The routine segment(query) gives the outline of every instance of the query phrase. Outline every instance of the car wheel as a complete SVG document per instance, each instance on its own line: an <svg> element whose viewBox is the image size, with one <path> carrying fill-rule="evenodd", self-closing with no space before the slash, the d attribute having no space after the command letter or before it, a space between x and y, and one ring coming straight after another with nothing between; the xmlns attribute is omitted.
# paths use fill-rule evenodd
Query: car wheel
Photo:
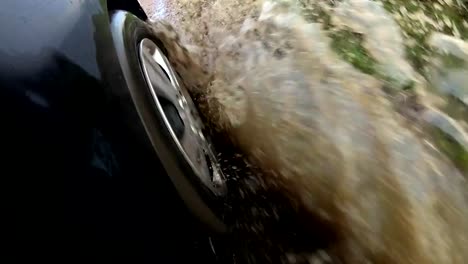
<svg viewBox="0 0 468 264"><path fill-rule="evenodd" d="M117 53L118 59L122 69L124 78L140 118L145 128L147 136L181 197L192 212L213 230L222 233L226 231L226 227L222 220L223 200L227 192L225 179L216 159L216 155L208 137L203 133L203 126L197 110L182 82L168 60L166 51L169 47L163 47L161 43L153 33L149 24L124 11L113 11L111 15L111 30Z"/></svg>

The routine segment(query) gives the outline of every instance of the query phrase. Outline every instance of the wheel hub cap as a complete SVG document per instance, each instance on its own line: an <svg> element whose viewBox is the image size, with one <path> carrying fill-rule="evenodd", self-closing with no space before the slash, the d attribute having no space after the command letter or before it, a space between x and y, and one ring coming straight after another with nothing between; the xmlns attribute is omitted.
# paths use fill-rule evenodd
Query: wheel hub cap
<svg viewBox="0 0 468 264"><path fill-rule="evenodd" d="M188 92L185 88L179 81L175 72L170 65L168 60L154 42L148 39L144 39L140 42L139 51L142 68L151 92L152 97L175 143L185 159L203 184L215 194L220 196L226 192L225 180L216 160L215 153L209 140L204 136L202 123L197 110Z"/></svg>

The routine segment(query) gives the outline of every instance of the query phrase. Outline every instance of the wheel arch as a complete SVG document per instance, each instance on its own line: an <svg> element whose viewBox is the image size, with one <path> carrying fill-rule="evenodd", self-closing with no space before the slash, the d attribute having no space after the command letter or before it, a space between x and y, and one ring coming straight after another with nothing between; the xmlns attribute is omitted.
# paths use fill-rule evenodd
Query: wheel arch
<svg viewBox="0 0 468 264"><path fill-rule="evenodd" d="M149 18L141 6L138 0L107 0L107 8L110 14L111 11L122 10L132 13L140 19L144 21L145 21Z"/></svg>

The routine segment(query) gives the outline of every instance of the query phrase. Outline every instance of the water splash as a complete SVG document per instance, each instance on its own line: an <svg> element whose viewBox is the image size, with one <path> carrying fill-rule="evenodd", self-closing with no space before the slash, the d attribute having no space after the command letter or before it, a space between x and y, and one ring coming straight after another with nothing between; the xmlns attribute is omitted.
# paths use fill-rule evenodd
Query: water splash
<svg viewBox="0 0 468 264"><path fill-rule="evenodd" d="M310 229L327 227L335 237L322 249L333 260L350 263L467 263L468 253L464 249L468 236L468 200L466 189L466 171L444 155L438 143L448 140L434 137L429 131L436 127L445 136L455 139L456 146L463 146L456 155L465 155L467 138L465 128L449 115L442 113L435 102L442 97L428 89L436 83L429 73L440 69L437 63L429 64L436 59L431 46L461 45L456 55L464 59L464 40L446 41L453 38L435 34L431 43L424 43L429 30L440 29L462 37L465 28L446 21L445 16L429 17L408 5L395 8L394 1L382 1L384 5L365 0L325 1L269 1L260 9L259 1L217 1L179 2L193 20L185 28L203 33L193 39L208 56L204 56L204 63L212 76L208 87L209 95L222 105L218 110L227 114L216 117L225 133L232 137L248 159L262 171L261 179L281 189L293 202L301 205L316 220ZM333 46L336 27L343 27L363 38L361 50L376 62L377 70L364 73L345 60L359 53L343 57ZM405 29L406 22L420 19L421 31ZM301 16L305 3L315 23L308 22ZM429 57L412 61L412 51ZM449 95L464 99L464 94L455 93L451 83ZM453 79L450 73L441 72L439 80ZM413 66L422 64L428 69L414 71ZM409 41L410 34L423 42ZM307 261L316 261L312 252ZM286 259L297 261L288 253ZM193 11L187 6L198 5ZM387 10L398 10L398 15Z"/></svg>

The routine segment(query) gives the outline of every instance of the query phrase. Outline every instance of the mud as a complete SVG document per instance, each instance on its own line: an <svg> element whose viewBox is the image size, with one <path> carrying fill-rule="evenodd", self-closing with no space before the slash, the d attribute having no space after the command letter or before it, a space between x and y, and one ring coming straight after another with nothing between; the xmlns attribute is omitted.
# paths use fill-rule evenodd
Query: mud
<svg viewBox="0 0 468 264"><path fill-rule="evenodd" d="M170 2L157 2L159 7L166 5L166 11L159 10L155 17L170 20L184 37L184 42L210 75L206 93L218 102L223 115L214 117L215 125L236 145L223 153L234 190L228 214L239 241L246 240L248 247L236 246L231 255L245 255L240 263L303 263L467 263L468 255L463 249L468 237L467 163L466 98L466 47L464 23L453 23L443 15L439 20L401 5L397 14L389 11L395 8L386 1L349 0L345 1L296 1L298 5L289 5L292 1L275 1L268 6L260 6L261 1L199 1L182 0ZM350 31L362 41L359 48L333 49L334 33L337 29ZM433 36L428 39L404 27L403 17L412 19L418 16L422 33ZM364 72L354 66L365 58L375 60L375 69ZM440 1L434 9L454 7L464 12L458 1ZM459 106L456 111L449 109L454 103ZM422 57L412 57L413 51ZM414 65L424 65L422 70Z"/></svg>

